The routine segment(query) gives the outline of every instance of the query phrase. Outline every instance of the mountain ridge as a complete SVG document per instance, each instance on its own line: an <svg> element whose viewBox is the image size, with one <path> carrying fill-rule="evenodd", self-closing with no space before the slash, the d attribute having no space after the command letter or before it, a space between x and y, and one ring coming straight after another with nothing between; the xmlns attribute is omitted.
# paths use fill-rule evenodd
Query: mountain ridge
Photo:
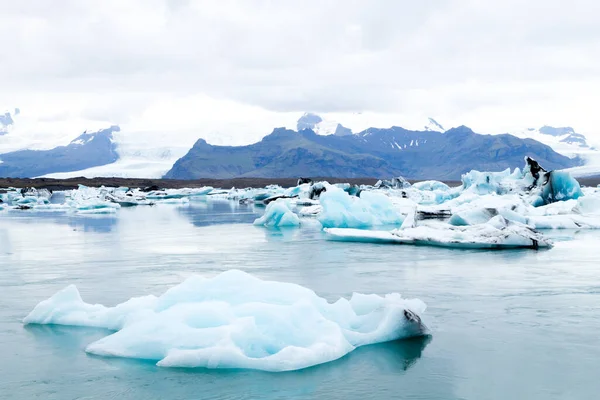
<svg viewBox="0 0 600 400"><path fill-rule="evenodd" d="M84 132L65 146L59 146L49 150L21 150L0 154L0 176L5 176L24 178L30 178L58 172L75 171L115 162L118 158L112 134L121 130L115 125L109 128L90 133Z"/></svg>
<svg viewBox="0 0 600 400"><path fill-rule="evenodd" d="M167 179L194 179L210 177L214 178L303 176L316 175L355 177L379 176L388 177L401 175L413 179L459 179L460 175L472 169L487 170L500 170L510 167L521 167L524 156L532 156L551 169L557 169L571 167L579 164L581 160L568 158L557 153L548 146L531 139L521 139L511 135L479 135L464 125L444 132L432 131L413 131L398 127L384 129L370 128L356 134L343 136L327 135L317 135L313 130L307 129L296 131L278 128L258 142L247 146L213 146L200 139L185 156L176 161L172 169L163 176Z"/></svg>

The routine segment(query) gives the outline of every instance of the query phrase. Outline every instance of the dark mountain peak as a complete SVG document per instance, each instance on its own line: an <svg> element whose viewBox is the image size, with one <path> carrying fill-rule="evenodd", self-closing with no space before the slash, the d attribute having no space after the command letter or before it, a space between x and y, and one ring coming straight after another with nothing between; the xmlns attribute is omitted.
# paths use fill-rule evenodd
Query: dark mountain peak
<svg viewBox="0 0 600 400"><path fill-rule="evenodd" d="M288 129L284 127L278 127L273 130L272 133L266 136L262 139L262 142L267 142L281 139L286 138L291 139L289 138L294 138L298 136L298 132L291 130ZM308 129L303 129L306 130Z"/></svg>
<svg viewBox="0 0 600 400"><path fill-rule="evenodd" d="M209 148L212 147L205 139L200 138L200 139L197 140L193 146L194 147L196 148L205 147Z"/></svg>
<svg viewBox="0 0 600 400"><path fill-rule="evenodd" d="M301 131L307 129L314 130L317 124L323 121L319 115L313 113L307 112L300 117L297 122L297 131Z"/></svg>
<svg viewBox="0 0 600 400"><path fill-rule="evenodd" d="M334 133L335 136L345 136L352 135L352 130L349 128L344 127L344 126L339 123L338 122L336 129Z"/></svg>
<svg viewBox="0 0 600 400"><path fill-rule="evenodd" d="M85 131L79 136L69 143L72 145L76 145L78 146L85 145L95 140L99 139L112 142L113 138L113 132L120 132L120 127L116 125L111 126L111 127L88 133L88 130Z"/></svg>
<svg viewBox="0 0 600 400"><path fill-rule="evenodd" d="M539 129L540 133L553 136L561 136L575 133L574 129L571 127L554 127L545 125Z"/></svg>
<svg viewBox="0 0 600 400"><path fill-rule="evenodd" d="M470 128L464 125L455 128L451 128L444 133L449 136L459 136L472 135L476 133Z"/></svg>

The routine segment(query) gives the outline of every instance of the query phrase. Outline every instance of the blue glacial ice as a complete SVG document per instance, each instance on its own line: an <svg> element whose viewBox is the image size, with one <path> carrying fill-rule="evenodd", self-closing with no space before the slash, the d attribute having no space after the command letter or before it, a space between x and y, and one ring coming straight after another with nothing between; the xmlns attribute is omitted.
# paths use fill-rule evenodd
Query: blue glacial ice
<svg viewBox="0 0 600 400"><path fill-rule="evenodd" d="M150 296L133 298L114 307L85 303L74 285L69 286L37 305L24 320L24 324L55 324L106 328L117 332L90 344L85 351L96 355L122 357L157 361L157 365L167 367L245 368L277 372L301 369L338 359L360 346L424 335L427 330L420 317L427 306L419 299L403 299L397 292L383 296L354 293L350 299L341 298L332 304L309 289L295 284L261 280L242 271L230 270L212 278L194 276L168 290L160 297Z"/></svg>
<svg viewBox="0 0 600 400"><path fill-rule="evenodd" d="M335 227L344 228L367 228L375 226L388 225L399 225L403 222L404 216L394 206L391 200L385 194L372 191L362 191L359 197L351 196L343 190L335 187L329 187L326 192L320 194L320 202L323 209L317 218L325 228Z"/></svg>
<svg viewBox="0 0 600 400"><path fill-rule="evenodd" d="M548 174L546 183L542 186L540 196L544 204L550 204L559 201L563 201L573 199L577 199L583 195L579 182L572 177L569 172L559 171L553 171Z"/></svg>
<svg viewBox="0 0 600 400"><path fill-rule="evenodd" d="M288 199L279 199L272 202L267 205L264 215L254 221L254 225L270 227L292 227L300 225L300 218L291 210Z"/></svg>

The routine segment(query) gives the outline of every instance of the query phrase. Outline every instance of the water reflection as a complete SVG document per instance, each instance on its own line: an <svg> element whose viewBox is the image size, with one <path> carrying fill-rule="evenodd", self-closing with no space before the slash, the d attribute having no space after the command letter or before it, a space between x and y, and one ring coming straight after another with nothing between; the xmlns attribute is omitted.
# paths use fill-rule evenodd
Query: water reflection
<svg viewBox="0 0 600 400"><path fill-rule="evenodd" d="M72 352L74 347L82 350L86 348L88 344L115 332L100 328L79 327L58 325L44 325L30 324L23 327L25 331L33 336L39 343L52 346L52 347L65 352Z"/></svg>
<svg viewBox="0 0 600 400"><path fill-rule="evenodd" d="M252 205L241 205L233 201L221 200L212 200L204 202L199 202L193 201L187 207L178 207L178 212L186 217L197 227L221 224L228 224L251 223L263 213L263 210Z"/></svg>
<svg viewBox="0 0 600 400"><path fill-rule="evenodd" d="M86 232L108 233L113 231L118 223L118 216L110 214L87 215L77 214L71 214L64 212L45 212L25 211L20 213L15 212L3 217L17 220L22 223L26 224L37 225L41 222L46 222L59 225L66 225L76 230Z"/></svg>
<svg viewBox="0 0 600 400"><path fill-rule="evenodd" d="M390 373L403 373L413 367L421 357L425 349L432 340L432 335L425 336L364 346L358 348L341 359L302 370L285 372L279 374L306 375L326 375L334 372L338 373L344 370L367 369ZM74 348L84 351L89 344L115 332L100 328L95 328L57 325L41 325L34 324L24 326L25 331L33 336L40 345L52 347L53 352L72 353ZM94 357L94 359L102 359L109 363L114 362L121 362L114 358ZM192 369L184 369L189 372L206 372L202 367ZM218 373L228 372L225 370L209 370ZM237 370L229 370L230 373L241 372ZM147 362L143 360L129 360L135 363L136 361ZM182 369L175 368L174 371L181 371Z"/></svg>

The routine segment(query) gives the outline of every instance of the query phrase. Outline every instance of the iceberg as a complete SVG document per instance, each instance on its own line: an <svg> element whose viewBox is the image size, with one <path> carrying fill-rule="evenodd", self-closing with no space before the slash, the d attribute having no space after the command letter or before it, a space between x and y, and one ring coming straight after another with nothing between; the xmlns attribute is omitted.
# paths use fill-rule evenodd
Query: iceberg
<svg viewBox="0 0 600 400"><path fill-rule="evenodd" d="M354 293L350 299L341 298L332 304L309 289L296 284L262 280L238 270L230 270L211 278L193 276L158 297L150 296L134 298L113 307L85 303L74 285L69 286L37 305L24 320L24 324L56 324L107 328L116 332L90 344L85 351L96 355L133 358L157 361L157 366L170 367L236 368L255 369L274 372L296 370L339 359L359 346L425 335L429 332L420 317L427 306L419 299L403 299L397 292L383 296Z"/></svg>
<svg viewBox="0 0 600 400"><path fill-rule="evenodd" d="M390 180L379 180L374 186L374 188L381 189L405 189L411 187L411 185L404 177L398 176L400 177L395 177Z"/></svg>
<svg viewBox="0 0 600 400"><path fill-rule="evenodd" d="M478 249L500 249L529 248L534 249L552 247L552 242L543 237L540 233L525 225L507 220L500 216L496 216L486 223L470 226L454 226L446 224L441 224L434 227L430 226L418 226L390 231L367 231L355 229L335 228L324 229L330 240L355 242L382 243L412 245L423 245L453 248Z"/></svg>
<svg viewBox="0 0 600 400"><path fill-rule="evenodd" d="M254 221L254 225L270 227L292 227L300 225L299 217L290 209L289 205L285 199L279 199L267 204L264 215Z"/></svg>
<svg viewBox="0 0 600 400"><path fill-rule="evenodd" d="M368 228L373 226L388 225L401 225L405 217L398 212L389 198L384 194L371 191L362 191L359 197L355 197L336 187L329 187L328 190L320 195L320 199L322 210L318 218L322 225L327 228L337 227L340 228Z"/></svg>
<svg viewBox="0 0 600 400"><path fill-rule="evenodd" d="M523 191L525 187L532 185L534 181L531 176L526 180L518 167L512 173L508 167L506 170L499 172L482 172L474 170L462 175L461 179L463 191L467 191L478 195L482 195L494 193L500 195L506 194L512 192Z"/></svg>
<svg viewBox="0 0 600 400"><path fill-rule="evenodd" d="M563 201L573 199L577 199L583 195L579 182L570 175L570 173L561 171L550 171L548 174L546 183L541 187L541 192L540 196L544 204L550 204L559 201Z"/></svg>

